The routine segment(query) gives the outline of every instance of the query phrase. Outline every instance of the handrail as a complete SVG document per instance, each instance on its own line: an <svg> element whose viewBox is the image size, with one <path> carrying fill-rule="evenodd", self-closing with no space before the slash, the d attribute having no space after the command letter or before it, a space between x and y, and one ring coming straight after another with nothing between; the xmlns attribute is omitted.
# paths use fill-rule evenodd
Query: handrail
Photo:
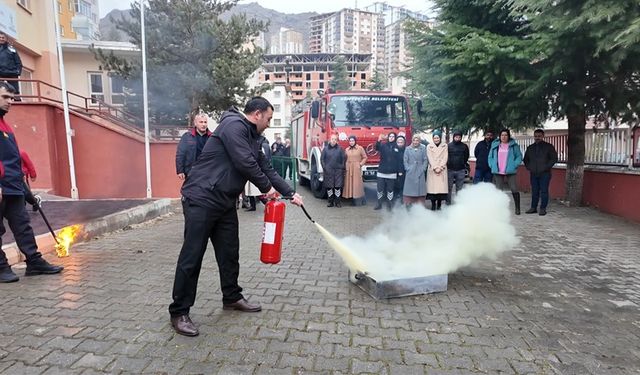
<svg viewBox="0 0 640 375"><path fill-rule="evenodd" d="M140 133L142 129L136 125L142 123L142 120L133 114L119 107L111 105L98 98L94 98L86 97L67 90L67 98L69 109L89 116L94 115L133 131ZM24 101L43 102L50 102L62 105L62 89L54 85L40 80L30 79L7 78L6 81L15 81L32 84L31 90L32 94L20 93L19 98ZM34 85L35 83L35 94L33 94ZM52 93L51 89L57 93Z"/></svg>

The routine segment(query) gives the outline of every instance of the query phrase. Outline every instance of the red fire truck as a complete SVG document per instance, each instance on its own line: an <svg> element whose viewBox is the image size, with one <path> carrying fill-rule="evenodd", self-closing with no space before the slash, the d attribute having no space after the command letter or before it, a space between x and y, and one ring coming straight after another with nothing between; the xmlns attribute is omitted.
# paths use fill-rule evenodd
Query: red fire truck
<svg viewBox="0 0 640 375"><path fill-rule="evenodd" d="M292 120L293 154L296 160L300 185L309 186L316 198L325 197L325 189L322 188L323 172L320 160L321 151L330 138L331 134L337 134L340 146L344 148L348 147L348 137L352 135L356 136L360 145L365 148L368 157L366 165L362 169L364 180L370 180L375 178L380 156L374 148L379 135L394 132L407 138L407 144L410 143L412 124L408 100L405 96L393 94L389 92L367 91L340 91L336 92L323 93Z"/></svg>

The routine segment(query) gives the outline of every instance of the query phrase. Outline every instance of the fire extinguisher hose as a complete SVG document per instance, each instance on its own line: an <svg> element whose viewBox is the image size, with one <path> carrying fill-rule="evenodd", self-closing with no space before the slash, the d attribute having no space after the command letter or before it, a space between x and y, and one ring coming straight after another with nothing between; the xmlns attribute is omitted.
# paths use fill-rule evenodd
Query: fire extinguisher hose
<svg viewBox="0 0 640 375"><path fill-rule="evenodd" d="M301 205L300 207L303 211L307 218L313 223L315 223L315 222L311 217L305 208L304 205ZM282 197L280 198L290 200L293 198L291 197Z"/></svg>

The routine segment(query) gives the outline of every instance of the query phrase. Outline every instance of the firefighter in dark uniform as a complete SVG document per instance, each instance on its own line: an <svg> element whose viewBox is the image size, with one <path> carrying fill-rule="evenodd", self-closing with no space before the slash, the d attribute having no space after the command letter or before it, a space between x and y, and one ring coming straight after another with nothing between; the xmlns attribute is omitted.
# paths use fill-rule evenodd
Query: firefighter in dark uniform
<svg viewBox="0 0 640 375"><path fill-rule="evenodd" d="M5 81L0 83L0 195L0 282L5 283L19 281L18 276L12 271L5 254L1 249L2 245L2 236L7 232L3 222L6 219L20 251L25 255L27 264L25 275L30 276L45 274L54 274L62 271L63 267L49 264L38 250L33 230L30 224L29 216L25 208L25 186L20 153L12 127L5 122L4 116L10 108L15 92L14 87Z"/></svg>
<svg viewBox="0 0 640 375"><path fill-rule="evenodd" d="M261 305L249 303L241 293L243 289L238 285L239 265L239 239L236 200L242 191L245 184L248 180L269 198L275 198L278 192L287 197L291 197L294 204L302 206L302 199L276 172L260 151L259 136L268 127L273 115L273 106L263 97L254 97L245 106L243 113L233 108L223 114L219 125L208 140L200 156L193 166L182 187L183 205L185 220L184 242L178 259L172 295L173 301L169 307L172 326L179 335L195 336L200 333L189 317L189 312L195 301L198 279L208 240L213 244L221 282L223 309L250 312L261 311Z"/></svg>
<svg viewBox="0 0 640 375"><path fill-rule="evenodd" d="M19 78L22 71L22 62L15 48L8 43L8 38L6 33L0 31L0 78ZM20 95L19 82L15 81L11 81L10 83L14 88L16 95Z"/></svg>

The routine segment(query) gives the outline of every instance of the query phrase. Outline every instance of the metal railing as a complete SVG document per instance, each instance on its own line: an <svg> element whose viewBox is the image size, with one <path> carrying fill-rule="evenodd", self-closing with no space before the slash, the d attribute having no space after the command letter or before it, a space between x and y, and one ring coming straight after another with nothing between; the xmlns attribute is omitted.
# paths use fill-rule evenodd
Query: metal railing
<svg viewBox="0 0 640 375"><path fill-rule="evenodd" d="M136 125L142 124L142 120L138 117L120 107L109 104L98 98L92 97L86 97L67 90L67 100L71 111L89 116L95 116L116 124L137 133L142 133L142 129ZM19 97L22 102L52 103L63 106L62 89L43 81L31 79L5 79L8 81L17 81L21 83L21 92Z"/></svg>
<svg viewBox="0 0 640 375"><path fill-rule="evenodd" d="M605 130L597 129L590 129L586 131L585 138L585 165L599 165L622 166L628 167L632 166L633 143L632 130L627 128ZM545 140L553 145L558 153L558 161L561 163L566 163L568 154L568 145L567 147L568 134L545 136ZM516 136L514 137L520 146L523 154L528 146L534 143L533 136Z"/></svg>

